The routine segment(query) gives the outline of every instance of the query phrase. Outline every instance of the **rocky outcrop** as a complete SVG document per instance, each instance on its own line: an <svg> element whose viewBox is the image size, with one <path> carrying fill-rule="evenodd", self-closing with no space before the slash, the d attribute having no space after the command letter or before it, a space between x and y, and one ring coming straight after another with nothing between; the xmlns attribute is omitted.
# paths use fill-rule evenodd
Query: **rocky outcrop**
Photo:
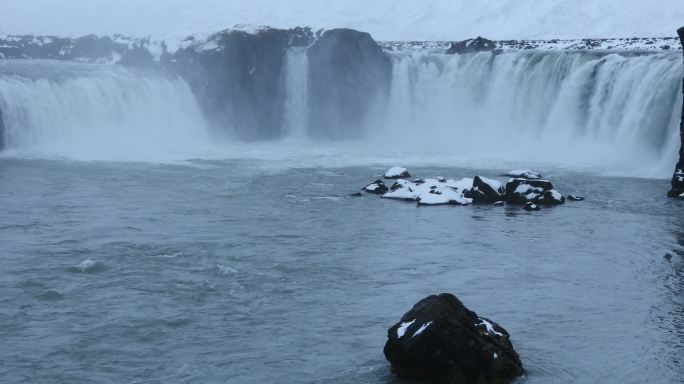
<svg viewBox="0 0 684 384"><path fill-rule="evenodd" d="M557 205L547 202L547 194L550 200L560 194L554 190L553 184L546 180L534 180L519 178L510 179L510 180L506 183L505 190L505 199L510 204L521 204L523 205L531 202L536 204L547 205ZM564 203L564 198L562 200Z"/></svg>
<svg viewBox="0 0 684 384"><path fill-rule="evenodd" d="M297 28L289 30L267 29L252 33L228 30L214 34L209 39L178 50L167 63L174 71L184 78L202 104L205 114L216 125L230 130L243 139L259 139L280 137L283 133L282 128L285 94L284 85L281 80L284 61L288 48L295 46L306 46L314 39L310 30Z"/></svg>
<svg viewBox="0 0 684 384"><path fill-rule="evenodd" d="M393 326L388 331L388 340L384 348L384 354L391 364L393 371L400 376L433 381L440 383L478 383L483 384L494 383L499 384L511 382L524 373L522 364L510 341L509 333L496 323L475 313L464 306L453 294L441 294L434 296L430 296L420 301Z"/></svg>
<svg viewBox="0 0 684 384"><path fill-rule="evenodd" d="M669 198L670 197L684 198L684 104L682 107L682 116L680 124L680 130L681 144L679 154L679 158L674 175L671 181L671 189L668 193ZM684 46L684 26L678 30L678 32L683 48Z"/></svg>
<svg viewBox="0 0 684 384"><path fill-rule="evenodd" d="M410 177L410 174L406 168L400 167L392 167L384 174L384 178L387 179L405 179Z"/></svg>
<svg viewBox="0 0 684 384"><path fill-rule="evenodd" d="M465 196L472 199L476 203L494 203L502 200L505 189L503 184L496 180L490 179L480 176L476 176L473 180L473 187L464 193Z"/></svg>
<svg viewBox="0 0 684 384"><path fill-rule="evenodd" d="M378 104L384 102L388 94L391 80L392 67L390 58L372 38L369 34L349 29L332 29L324 32L307 50L309 61L309 120L311 127L315 127L314 136L329 138L353 138L361 135L372 118L372 112Z"/></svg>
<svg viewBox="0 0 684 384"><path fill-rule="evenodd" d="M478 38L465 40L457 42L453 42L449 48L446 53L449 54L463 54L467 53L488 52L493 51L497 49L497 45L495 42L482 37L476 37Z"/></svg>
<svg viewBox="0 0 684 384"><path fill-rule="evenodd" d="M368 193L378 195L382 195L388 192L389 190L388 188L382 180L377 180L374 182L369 184L362 189L364 191Z"/></svg>

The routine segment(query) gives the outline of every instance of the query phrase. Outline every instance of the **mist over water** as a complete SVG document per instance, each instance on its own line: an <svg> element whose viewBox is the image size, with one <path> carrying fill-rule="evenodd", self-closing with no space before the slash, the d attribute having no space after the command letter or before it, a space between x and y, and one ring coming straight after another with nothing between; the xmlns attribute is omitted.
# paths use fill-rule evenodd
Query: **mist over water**
<svg viewBox="0 0 684 384"><path fill-rule="evenodd" d="M272 131L285 133L276 137L262 137L263 143L245 143L230 135L228 127L212 126L188 85L179 78L110 66L31 61L0 64L0 107L4 129L5 153L35 156L54 155L68 158L161 161L194 158L284 158L305 157L328 164L315 149L337 153L333 161L344 164L396 162L407 164L441 163L465 166L541 165L588 169L616 174L667 178L675 161L679 143L678 130L682 64L678 53L639 54L629 53L523 51L495 54L448 55L423 53L392 53L392 78L387 96L367 106L370 118L360 127L337 127L333 133L312 125L310 117L318 104L310 95L309 66L306 48L290 48L281 69L281 83L285 93L281 126ZM340 105L330 120L346 112L346 105ZM348 132L361 132L361 138Z"/></svg>
<svg viewBox="0 0 684 384"><path fill-rule="evenodd" d="M9 151L36 156L46 155L80 159L130 160L153 159L159 156L167 158L182 157L205 149L209 144L209 130L190 88L181 80L151 73L134 71L118 66L68 63L52 61L21 61L0 61L0 108L4 125L4 142Z"/></svg>

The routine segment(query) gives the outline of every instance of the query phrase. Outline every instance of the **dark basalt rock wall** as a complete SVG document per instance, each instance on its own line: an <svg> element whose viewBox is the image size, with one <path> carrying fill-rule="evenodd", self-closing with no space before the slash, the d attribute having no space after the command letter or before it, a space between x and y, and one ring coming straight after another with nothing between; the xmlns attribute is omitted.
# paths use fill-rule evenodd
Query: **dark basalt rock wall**
<svg viewBox="0 0 684 384"><path fill-rule="evenodd" d="M309 121L313 136L329 138L339 138L358 137L364 130L364 125L370 124L373 108L386 99L390 86L392 70L391 59L372 38L370 34L348 29L333 29L325 32L309 47L307 53L309 60Z"/></svg>
<svg viewBox="0 0 684 384"><path fill-rule="evenodd" d="M671 183L672 187L668 194L669 197L684 197L684 127L684 104L682 107L682 118L680 124L680 135L682 144L680 145L679 158ZM678 30L679 37L684 49L684 26Z"/></svg>
<svg viewBox="0 0 684 384"><path fill-rule="evenodd" d="M283 108L285 95L281 78L285 56L288 48L295 46L305 46L311 43L314 37L310 30L297 28L289 30L269 29L252 34L241 31L225 31L213 35L203 46L216 45L211 49L199 49L192 47L182 49L175 53L169 62L173 71L185 79L201 102L206 115L218 126L230 128L243 139L258 139L279 137L282 133Z"/></svg>

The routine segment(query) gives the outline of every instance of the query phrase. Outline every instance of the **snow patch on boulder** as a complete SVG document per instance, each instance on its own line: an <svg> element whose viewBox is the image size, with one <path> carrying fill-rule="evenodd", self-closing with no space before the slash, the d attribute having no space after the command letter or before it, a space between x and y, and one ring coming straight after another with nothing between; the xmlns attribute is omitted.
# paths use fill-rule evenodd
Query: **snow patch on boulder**
<svg viewBox="0 0 684 384"><path fill-rule="evenodd" d="M393 167L391 168L385 173L384 178L387 179L393 179L406 178L410 177L410 174L406 168L400 167L396 166L398 167Z"/></svg>

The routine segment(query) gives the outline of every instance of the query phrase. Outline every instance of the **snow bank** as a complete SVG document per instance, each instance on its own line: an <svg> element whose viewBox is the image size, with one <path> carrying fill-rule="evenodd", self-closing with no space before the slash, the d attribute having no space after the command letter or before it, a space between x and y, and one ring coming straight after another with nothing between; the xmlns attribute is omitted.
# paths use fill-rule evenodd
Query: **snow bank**
<svg viewBox="0 0 684 384"><path fill-rule="evenodd" d="M310 26L314 28L348 27L370 32L378 40L462 40L482 35L492 39L570 39L587 37L598 38L621 37L658 37L673 36L684 19L684 8L679 0L544 0L376 0L372 2L365 0L252 0L248 1L202 0L167 0L158 3L136 0L0 0L0 31L5 33L76 36L92 33L103 34L123 33L138 36L165 36L167 40L181 39L194 33L211 32L235 26L246 29L264 25L276 27Z"/></svg>

